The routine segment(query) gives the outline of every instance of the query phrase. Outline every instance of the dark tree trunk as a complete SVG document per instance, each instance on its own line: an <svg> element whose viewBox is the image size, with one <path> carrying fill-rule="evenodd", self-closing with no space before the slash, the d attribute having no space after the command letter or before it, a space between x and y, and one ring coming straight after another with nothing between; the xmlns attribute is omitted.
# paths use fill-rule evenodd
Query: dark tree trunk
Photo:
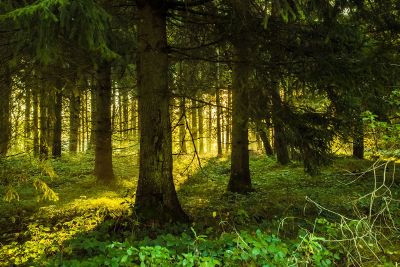
<svg viewBox="0 0 400 267"><path fill-rule="evenodd" d="M193 140L192 141L194 147L198 152L198 128L197 119L198 119L197 115L198 111L196 102L197 101L193 100L191 102L191 132Z"/></svg>
<svg viewBox="0 0 400 267"><path fill-rule="evenodd" d="M38 92L37 88L35 88L32 93L33 93L33 119L32 123L33 141L33 151L34 157L38 157L39 155L39 130L38 126L39 122L39 99Z"/></svg>
<svg viewBox="0 0 400 267"><path fill-rule="evenodd" d="M25 125L24 129L25 139L25 149L26 151L30 151L31 147L31 105L32 103L31 98L31 90L30 88L26 88L25 103Z"/></svg>
<svg viewBox="0 0 400 267"><path fill-rule="evenodd" d="M212 137L213 130L213 126L212 111L212 107L210 104L208 107L208 134L207 151L209 153L211 153L212 149L213 141L213 135Z"/></svg>
<svg viewBox="0 0 400 267"><path fill-rule="evenodd" d="M49 111L48 113L49 107L48 109L49 104L48 97L49 92L46 91L43 85L41 85L39 100L40 112L39 138L39 158L42 160L48 159L49 153L48 131L49 131L48 119Z"/></svg>
<svg viewBox="0 0 400 267"><path fill-rule="evenodd" d="M231 120L232 115L230 111L232 103L232 92L229 88L228 90L227 95L227 103L226 122L226 129L225 145L226 143L225 148L226 152L229 152L229 149L231 145Z"/></svg>
<svg viewBox="0 0 400 267"><path fill-rule="evenodd" d="M199 152L200 154L204 154L204 149L205 151L204 144L204 109L203 104L200 104L199 108L198 109L198 129L199 147Z"/></svg>
<svg viewBox="0 0 400 267"><path fill-rule="evenodd" d="M273 155L273 150L271 144L270 145L269 130L267 129L265 130L259 127L258 126L257 130L263 144L265 151L266 155L271 156Z"/></svg>
<svg viewBox="0 0 400 267"><path fill-rule="evenodd" d="M232 95L232 136L231 169L231 173L228 188L230 192L245 193L251 191L252 189L249 166L248 132L249 106L249 98L248 94L249 80L251 72L250 66L246 62L249 58L249 48L245 42L235 42L234 45L237 61L233 68Z"/></svg>
<svg viewBox="0 0 400 267"><path fill-rule="evenodd" d="M138 7L138 75L140 140L140 162L138 188L137 187L135 210L139 219L145 222L165 223L169 221L187 221L188 217L181 208L175 189L172 172L172 138L169 108L170 98L170 92L168 86L168 63L166 25L166 12L163 2L138 0Z"/></svg>
<svg viewBox="0 0 400 267"><path fill-rule="evenodd" d="M0 158L6 156L8 151L10 139L11 132L10 109L10 102L12 87L12 83L11 74L8 68L6 68L1 76L3 77L3 81L0 85Z"/></svg>
<svg viewBox="0 0 400 267"><path fill-rule="evenodd" d="M70 113L70 119L69 140L69 149L70 153L77 153L78 149L79 134L80 120L80 102L81 100L80 93L73 90L73 92L71 92L70 101L70 105L69 109Z"/></svg>
<svg viewBox="0 0 400 267"><path fill-rule="evenodd" d="M217 147L218 155L220 158L223 154L222 149L222 129L221 122L222 110L221 105L220 92L219 88L217 88L216 95L217 114Z"/></svg>
<svg viewBox="0 0 400 267"><path fill-rule="evenodd" d="M95 173L97 180L104 183L114 182L115 178L113 171L112 156L112 136L111 113L112 90L111 83L111 65L105 62L100 64L97 71L96 94L96 130L95 143L96 141L95 150Z"/></svg>
<svg viewBox="0 0 400 267"><path fill-rule="evenodd" d="M356 158L360 159L364 159L364 131L363 122L361 117L359 117L355 119L354 131L353 144L353 156Z"/></svg>
<svg viewBox="0 0 400 267"><path fill-rule="evenodd" d="M62 147L62 99L63 101L62 94L62 89L60 85L57 89L55 97L54 112L55 118L53 132L53 143L52 154L53 158L57 158L61 157Z"/></svg>
<svg viewBox="0 0 400 267"><path fill-rule="evenodd" d="M179 141L180 139L181 152L186 154L187 153L186 140L186 101L184 97L180 98L180 103L179 107L180 115L179 113L180 118L179 127L179 137L180 135Z"/></svg>
<svg viewBox="0 0 400 267"><path fill-rule="evenodd" d="M91 95L91 100L90 104L91 108L91 115L90 113L91 119L91 129L90 134L89 149L91 149L91 150L95 148L96 130L97 118L97 114L96 110L97 108L96 93L96 89L97 83L94 78L94 81L92 82Z"/></svg>

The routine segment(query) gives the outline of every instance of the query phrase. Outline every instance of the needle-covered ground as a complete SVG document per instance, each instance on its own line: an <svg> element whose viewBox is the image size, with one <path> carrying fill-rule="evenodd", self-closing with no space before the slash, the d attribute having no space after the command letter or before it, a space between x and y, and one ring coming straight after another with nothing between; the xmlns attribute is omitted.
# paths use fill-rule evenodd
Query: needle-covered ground
<svg viewBox="0 0 400 267"><path fill-rule="evenodd" d="M0 266L22 265L27 266L261 266L294 266L301 265L322 266L338 266L347 264L377 266L393 266L400 261L400 231L396 228L400 223L399 199L400 187L400 175L396 174L394 163L362 161L346 158L338 158L322 169L320 174L312 177L304 173L301 163L292 163L287 166L279 166L274 159L255 154L251 159L251 171L254 191L247 195L240 195L226 192L230 167L229 159L203 156L200 167L196 159L189 156L176 156L174 173L179 198L185 211L189 214L193 222L189 225L140 225L131 210L138 176L137 158L128 154L117 154L114 159L114 168L118 181L114 186L98 184L92 174L93 156L89 154L73 156L66 155L62 160L41 162L25 157L10 158L0 163L0 191L3 197L0 201Z"/></svg>

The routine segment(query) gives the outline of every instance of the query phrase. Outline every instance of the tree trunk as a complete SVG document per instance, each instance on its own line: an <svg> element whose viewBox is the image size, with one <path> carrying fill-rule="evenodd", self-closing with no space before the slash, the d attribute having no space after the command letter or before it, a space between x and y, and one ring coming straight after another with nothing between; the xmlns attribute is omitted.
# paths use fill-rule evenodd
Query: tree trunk
<svg viewBox="0 0 400 267"><path fill-rule="evenodd" d="M104 62L97 68L96 97L96 127L95 134L96 132L95 141L96 142L95 149L95 174L98 181L105 183L109 183L115 180L112 161L112 136L111 113L112 90L111 83L111 64Z"/></svg>
<svg viewBox="0 0 400 267"><path fill-rule="evenodd" d="M218 156L220 157L223 155L222 150L222 133L221 118L222 112L220 96L220 92L219 88L217 88L216 95L217 114L217 144Z"/></svg>
<svg viewBox="0 0 400 267"><path fill-rule="evenodd" d="M213 130L213 126L212 111L213 109L211 105L209 105L208 108L208 137L207 148L207 152L210 153L212 152L213 139L212 136Z"/></svg>
<svg viewBox="0 0 400 267"><path fill-rule="evenodd" d="M63 87L59 86L55 89L57 90L55 100L55 108L54 106L55 118L53 132L53 143L52 154L53 158L57 158L61 157L62 147L62 99L63 101L62 94L62 88Z"/></svg>
<svg viewBox="0 0 400 267"><path fill-rule="evenodd" d="M354 131L353 140L353 156L356 158L360 159L364 159L364 131L363 122L361 117L359 117L355 119Z"/></svg>
<svg viewBox="0 0 400 267"><path fill-rule="evenodd" d="M70 153L77 153L78 149L79 134L80 120L80 92L74 91L77 89L73 89L73 92L71 92L70 101L70 109L69 107L70 115L70 121L69 142L69 149Z"/></svg>
<svg viewBox="0 0 400 267"><path fill-rule="evenodd" d="M179 116L180 120L179 125L179 133L180 139L179 137L180 142L181 152L185 154L187 153L186 140L186 101L184 97L180 98L180 106L179 110L180 112Z"/></svg>
<svg viewBox="0 0 400 267"><path fill-rule="evenodd" d="M265 130L259 127L257 127L257 130L263 144L265 151L266 155L268 156L272 156L273 154L273 150L271 144L270 145L269 130L267 129Z"/></svg>
<svg viewBox="0 0 400 267"><path fill-rule="evenodd" d="M250 51L245 42L235 42L234 45L236 55L237 63L234 64L233 70L232 93L232 132L231 173L228 188L230 192L245 193L251 191L252 187L250 176L249 164L248 133L249 105L249 98L247 89L249 86L249 80L251 72L250 66L246 62L249 58Z"/></svg>
<svg viewBox="0 0 400 267"><path fill-rule="evenodd" d="M0 158L6 156L8 151L10 139L11 132L10 109L10 104L12 87L12 83L11 74L8 68L5 68L3 75L3 81L0 85Z"/></svg>
<svg viewBox="0 0 400 267"><path fill-rule="evenodd" d="M90 103L91 109L91 129L90 134L89 149L94 149L95 147L96 141L96 133L97 115L97 111L96 113L97 105L96 96L97 90L96 92L97 82L96 83L95 79L93 79L91 91L91 99Z"/></svg>
<svg viewBox="0 0 400 267"><path fill-rule="evenodd" d="M28 151L31 149L31 139L30 141L31 135L31 97L31 89L29 88L25 88L26 92L25 99L25 127L24 131L25 137L25 150Z"/></svg>
<svg viewBox="0 0 400 267"><path fill-rule="evenodd" d="M169 108L170 98L170 92L168 86L168 63L166 25L166 11L163 2L138 0L138 69L139 108L140 140L140 160L139 177L135 207L136 213L140 220L146 222L165 223L169 221L187 221L188 217L181 208L175 189L172 172L172 138Z"/></svg>
<svg viewBox="0 0 400 267"><path fill-rule="evenodd" d="M199 108L198 109L198 129L199 147L199 154L204 154L204 116L204 109L203 104L200 104Z"/></svg>
<svg viewBox="0 0 400 267"><path fill-rule="evenodd" d="M40 115L39 136L39 158L42 160L48 159L49 154L48 133L49 129L48 120L48 107L49 103L48 98L48 93L45 89L43 85L41 85L40 92L40 97L39 101L40 109Z"/></svg>
<svg viewBox="0 0 400 267"><path fill-rule="evenodd" d="M39 155L39 130L38 126L39 122L39 101L38 90L39 89L35 88L32 93L33 93L33 119L32 123L33 141L33 151L34 157L38 157Z"/></svg>
<svg viewBox="0 0 400 267"><path fill-rule="evenodd" d="M195 100L192 100L191 103L191 132L193 140L192 139L192 144L195 150L198 151L198 129L197 118L198 120L197 113L198 113L197 104Z"/></svg>
<svg viewBox="0 0 400 267"><path fill-rule="evenodd" d="M228 100L227 104L226 121L226 136L225 141L226 145L225 148L226 152L229 152L229 150L231 143L231 117L232 115L230 111L232 103L232 92L229 88L228 90L227 95L227 100Z"/></svg>

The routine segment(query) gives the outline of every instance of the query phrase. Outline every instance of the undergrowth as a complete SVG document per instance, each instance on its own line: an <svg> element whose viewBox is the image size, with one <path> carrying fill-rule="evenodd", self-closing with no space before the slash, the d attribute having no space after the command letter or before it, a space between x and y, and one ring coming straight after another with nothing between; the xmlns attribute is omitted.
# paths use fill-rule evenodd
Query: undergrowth
<svg viewBox="0 0 400 267"><path fill-rule="evenodd" d="M0 266L216 266L396 266L400 260L399 227L399 182L392 162L371 162L342 158L337 160L315 177L305 176L301 164L293 163L285 167L276 164L274 160L261 156L252 157L251 164L254 191L245 196L225 192L229 175L229 159L204 157L201 169L191 158L182 156L175 159L175 176L178 194L183 207L193 220L192 225L169 225L162 227L138 224L130 208L134 204L131 195L136 189L137 173L136 159L125 155L117 155L115 159L115 169L118 179L117 185L111 187L97 184L92 174L92 155L66 156L60 161L39 162L25 157L15 158L1 162L0 175L2 199L0 203ZM43 185L35 184L39 179Z"/></svg>

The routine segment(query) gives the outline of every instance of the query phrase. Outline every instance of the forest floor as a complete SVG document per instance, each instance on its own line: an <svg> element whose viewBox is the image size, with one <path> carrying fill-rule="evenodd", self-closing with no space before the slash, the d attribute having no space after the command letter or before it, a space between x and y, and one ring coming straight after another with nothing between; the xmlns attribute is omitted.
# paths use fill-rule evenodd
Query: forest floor
<svg viewBox="0 0 400 267"><path fill-rule="evenodd" d="M230 168L229 158L203 157L200 168L196 159L189 156L176 156L174 172L178 195L184 209L194 222L189 226L173 225L165 227L139 225L131 213L132 197L135 192L138 174L137 159L129 154L115 154L114 167L118 182L113 186L97 184L92 173L93 155L81 154L76 156L65 155L62 160L41 162L25 157L11 158L0 164L0 191L4 198L0 200L0 266L21 265L46 266L155 266L177 265L184 266L257 266L268 264L276 266L311 264L317 266L342 265L346 262L372 266L395 266L400 260L400 231L395 227L400 224L399 203L391 199L400 199L400 174L396 174L394 163L355 160L350 158L337 158L318 175L313 177L304 173L302 165L296 162L285 166L278 165L274 159L258 155L252 155L250 165L254 191L247 195L239 195L226 192Z"/></svg>

